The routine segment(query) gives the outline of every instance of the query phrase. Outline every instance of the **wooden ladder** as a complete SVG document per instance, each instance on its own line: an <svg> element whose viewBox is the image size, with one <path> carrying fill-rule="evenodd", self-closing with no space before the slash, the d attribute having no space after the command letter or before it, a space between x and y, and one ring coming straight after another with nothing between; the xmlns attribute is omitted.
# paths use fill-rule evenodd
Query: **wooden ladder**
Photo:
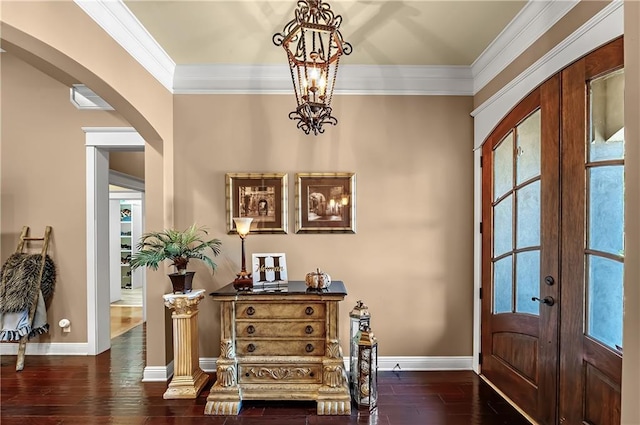
<svg viewBox="0 0 640 425"><path fill-rule="evenodd" d="M52 229L51 226L46 226L43 237L29 237L29 226L23 226L16 252L23 254L28 247L29 242L34 241L42 241L41 254L41 261L38 278L38 290L34 291L34 295L29 305L29 323L33 324L40 288L44 271L47 253ZM26 344L29 338L29 334L28 334L21 337L19 343L16 366L16 371L21 371L24 367L24 363L26 348Z"/></svg>

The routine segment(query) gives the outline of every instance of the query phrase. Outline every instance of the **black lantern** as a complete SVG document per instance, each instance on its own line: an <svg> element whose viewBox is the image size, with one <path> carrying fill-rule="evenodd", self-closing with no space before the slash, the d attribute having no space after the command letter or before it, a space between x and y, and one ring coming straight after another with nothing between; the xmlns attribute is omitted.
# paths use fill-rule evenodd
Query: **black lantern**
<svg viewBox="0 0 640 425"><path fill-rule="evenodd" d="M275 45L282 46L286 51L298 107L289 114L289 118L298 121L297 126L307 134L311 132L315 135L324 132L323 124L337 125L337 119L331 115L332 111L331 104L340 56L351 54L352 46L342 38L339 28L342 21L342 16L334 14L329 5L321 0L298 0L293 19L285 25L282 32L274 34L273 41Z"/></svg>
<svg viewBox="0 0 640 425"><path fill-rule="evenodd" d="M377 371L378 367L377 340L369 327L359 330L357 366L357 379L354 389L354 400L358 409L368 409L370 412L375 410L377 406L378 393L377 386Z"/></svg>
<svg viewBox="0 0 640 425"><path fill-rule="evenodd" d="M352 398L355 400L354 386L357 381L358 373L357 363L358 359L358 342L360 337L359 332L362 329L370 326L370 315L367 307L362 300L358 300L352 311L350 313L350 354L350 370L349 379Z"/></svg>

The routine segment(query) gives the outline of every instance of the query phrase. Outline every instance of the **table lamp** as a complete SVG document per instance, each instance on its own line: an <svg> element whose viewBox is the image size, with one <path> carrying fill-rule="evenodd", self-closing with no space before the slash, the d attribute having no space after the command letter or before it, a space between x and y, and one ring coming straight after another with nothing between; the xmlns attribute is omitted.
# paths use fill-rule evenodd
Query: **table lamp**
<svg viewBox="0 0 640 425"><path fill-rule="evenodd" d="M233 283L233 285L236 290L250 290L253 286L253 281L251 273L248 273L246 269L245 248L245 237L249 234L252 218L242 217L235 217L233 220L236 226L236 230L242 241L242 267L240 273L238 273L236 278Z"/></svg>

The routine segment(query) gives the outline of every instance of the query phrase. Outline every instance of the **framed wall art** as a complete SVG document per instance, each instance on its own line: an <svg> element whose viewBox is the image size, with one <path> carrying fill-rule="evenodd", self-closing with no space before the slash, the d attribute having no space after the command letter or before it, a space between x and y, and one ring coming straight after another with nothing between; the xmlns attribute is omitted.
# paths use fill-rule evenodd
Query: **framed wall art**
<svg viewBox="0 0 640 425"><path fill-rule="evenodd" d="M355 233L356 194L355 173L296 173L296 233Z"/></svg>
<svg viewBox="0 0 640 425"><path fill-rule="evenodd" d="M251 225L251 233L278 233L287 234L287 192L287 175L283 173L226 173L227 232L231 234L236 233L235 225L233 221L233 217L248 217L253 218Z"/></svg>

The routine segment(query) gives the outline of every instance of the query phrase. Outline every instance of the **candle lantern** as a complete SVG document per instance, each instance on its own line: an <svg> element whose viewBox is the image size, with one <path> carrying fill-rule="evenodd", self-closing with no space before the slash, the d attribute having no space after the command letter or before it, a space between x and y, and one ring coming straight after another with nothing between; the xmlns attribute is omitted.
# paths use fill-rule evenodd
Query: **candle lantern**
<svg viewBox="0 0 640 425"><path fill-rule="evenodd" d="M367 306L359 299L350 314L350 360L349 364L350 368L349 380L352 397L355 401L355 388L358 378L358 370L357 366L358 358L358 344L360 336L359 331L364 328L370 326L370 315Z"/></svg>
<svg viewBox="0 0 640 425"><path fill-rule="evenodd" d="M357 382L354 388L355 402L358 409L368 409L370 412L376 409L378 396L377 385L377 370L378 366L377 341L370 327L367 326L359 331L357 366Z"/></svg>

